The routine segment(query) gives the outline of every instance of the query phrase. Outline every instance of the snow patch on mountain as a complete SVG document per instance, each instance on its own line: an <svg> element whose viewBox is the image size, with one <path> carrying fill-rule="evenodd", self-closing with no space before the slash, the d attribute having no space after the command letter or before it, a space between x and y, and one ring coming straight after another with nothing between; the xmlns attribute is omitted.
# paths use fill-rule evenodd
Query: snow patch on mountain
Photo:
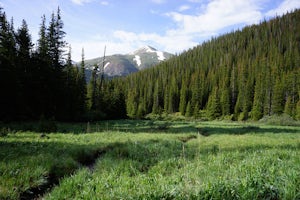
<svg viewBox="0 0 300 200"><path fill-rule="evenodd" d="M133 61L135 61L139 67L142 63L141 64L141 59L139 55L135 55L134 59L133 57Z"/></svg>
<svg viewBox="0 0 300 200"><path fill-rule="evenodd" d="M154 53L158 51L154 48L149 46L145 46L143 49L147 52L150 53Z"/></svg>
<svg viewBox="0 0 300 200"><path fill-rule="evenodd" d="M140 48L130 53L126 54L117 54L105 57L104 70L105 76L111 77L120 76L125 76L132 73L148 68L152 67L172 57L172 54L166 52L160 51L152 47L147 45ZM103 66L103 56L98 58L91 59L85 61L85 66L88 72L89 80L96 63L97 65L98 74L100 72ZM76 64L80 67L80 62Z"/></svg>
<svg viewBox="0 0 300 200"><path fill-rule="evenodd" d="M141 48L140 48L132 53L130 54L133 55L139 54L150 53L156 53L157 50L154 48L150 46L145 46Z"/></svg>
<svg viewBox="0 0 300 200"><path fill-rule="evenodd" d="M163 52L160 51L156 51L156 52L158 59L158 60L163 61L166 59Z"/></svg>
<svg viewBox="0 0 300 200"><path fill-rule="evenodd" d="M104 69L107 68L110 63L111 62L107 62L104 67Z"/></svg>

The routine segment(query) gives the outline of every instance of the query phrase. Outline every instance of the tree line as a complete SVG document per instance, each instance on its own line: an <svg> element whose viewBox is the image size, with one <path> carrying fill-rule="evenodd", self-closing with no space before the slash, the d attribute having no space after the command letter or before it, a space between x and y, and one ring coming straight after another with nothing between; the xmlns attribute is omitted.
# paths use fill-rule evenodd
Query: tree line
<svg viewBox="0 0 300 200"><path fill-rule="evenodd" d="M296 119L300 118L300 10L251 26L210 40L164 62L156 66L122 78L104 79L100 66L95 65L90 82L86 83L84 55L84 49L82 53L82 60L80 66L74 66L71 57L71 45L67 51L68 44L64 39L66 33L62 30L64 26L59 8L57 12L52 14L47 26L46 17L42 16L39 33L39 39L34 46L25 19L20 27L15 31L13 21L9 22L4 11L0 8L0 121L39 119L43 117L67 121L127 118L142 118L151 113L157 115L164 113L179 113L184 116L205 119L258 120L267 115L280 114L285 113Z"/></svg>
<svg viewBox="0 0 300 200"><path fill-rule="evenodd" d="M125 99L122 91L114 87L112 82L105 80L98 75L99 66L95 66L92 75L91 81L87 84L84 57L84 49L82 49L82 60L79 67L74 64L71 57L71 46L67 44L64 38L66 34L63 29L64 25L59 7L56 13L52 12L48 25L45 15L42 16L39 32L39 37L36 44L33 43L25 20L22 21L22 26L15 31L13 20L9 22L4 11L0 7L0 89L1 93L0 100L0 121L25 120L32 120L47 119L65 121L89 121L93 120L122 118L126 117L126 112L124 104Z"/></svg>
<svg viewBox="0 0 300 200"><path fill-rule="evenodd" d="M141 118L150 113L156 114L180 112L184 116L197 118L214 119L220 119L245 120L249 119L258 120L267 115L281 114L285 113L296 119L300 119L300 16L300 10L296 10L281 17L276 17L269 21L264 21L259 24L246 27L242 29L210 40L164 62L153 68L142 71L119 80L113 80L118 88L122 89L126 97L126 109L128 117Z"/></svg>
<svg viewBox="0 0 300 200"><path fill-rule="evenodd" d="M62 30L64 25L61 16L59 7L56 13L52 13L48 27L46 24L46 17L42 15L42 20L39 32L39 38L36 45L34 45L25 20L22 21L22 25L15 31L13 21L9 22L3 9L1 7L0 12L0 80L1 94L0 103L1 109L0 119L8 121L13 120L21 120L38 119L41 117L63 120L76 119L84 113L86 97L85 96L86 91L84 70L72 67L71 57L69 52L68 60L65 59L66 43L64 39L66 33Z"/></svg>

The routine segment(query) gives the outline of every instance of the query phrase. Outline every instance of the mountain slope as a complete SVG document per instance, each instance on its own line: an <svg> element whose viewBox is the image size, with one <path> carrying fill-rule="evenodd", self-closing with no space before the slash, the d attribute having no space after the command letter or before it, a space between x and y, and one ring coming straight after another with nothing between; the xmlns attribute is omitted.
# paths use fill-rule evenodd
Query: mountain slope
<svg viewBox="0 0 300 200"><path fill-rule="evenodd" d="M118 54L106 57L105 60L104 75L110 77L121 76L125 76L132 73L154 66L172 57L173 55L169 53L156 50L155 48L149 46L145 46L131 53L125 54L124 55ZM90 74L89 70L90 72L94 67L95 65L102 66L103 57L87 60L85 62L85 66L87 70L87 74Z"/></svg>
<svg viewBox="0 0 300 200"><path fill-rule="evenodd" d="M150 113L159 114L163 112L170 113L179 112L183 115L190 117L209 119L221 118L239 120L245 120L249 119L258 120L264 116L286 114L295 119L300 119L300 17L300 9L269 21L265 21L258 25L249 26L241 30L215 38L166 61L153 68L128 76L122 83L116 82L116 86L121 88L126 85L125 93L127 106L127 115L134 118L138 118Z"/></svg>

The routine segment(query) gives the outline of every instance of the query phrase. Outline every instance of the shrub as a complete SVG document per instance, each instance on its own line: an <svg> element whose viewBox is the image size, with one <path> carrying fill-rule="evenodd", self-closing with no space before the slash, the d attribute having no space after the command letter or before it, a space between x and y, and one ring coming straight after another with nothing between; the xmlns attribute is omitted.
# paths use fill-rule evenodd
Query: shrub
<svg viewBox="0 0 300 200"><path fill-rule="evenodd" d="M259 121L266 124L273 125L290 126L296 126L300 125L300 122L297 121L293 119L293 118L286 114L281 114L283 115L276 115L266 116L264 117L260 120Z"/></svg>
<svg viewBox="0 0 300 200"><path fill-rule="evenodd" d="M2 127L0 130L0 137L4 137L7 136L10 131L10 129L5 127Z"/></svg>
<svg viewBox="0 0 300 200"><path fill-rule="evenodd" d="M165 130L169 129L170 125L168 122L165 122L157 125L157 129L163 131L161 130Z"/></svg>

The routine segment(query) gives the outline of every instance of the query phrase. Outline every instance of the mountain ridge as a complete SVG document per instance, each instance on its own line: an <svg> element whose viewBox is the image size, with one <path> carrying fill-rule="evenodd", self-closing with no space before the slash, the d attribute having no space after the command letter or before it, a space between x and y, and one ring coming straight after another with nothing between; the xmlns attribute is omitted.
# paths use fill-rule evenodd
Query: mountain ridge
<svg viewBox="0 0 300 200"><path fill-rule="evenodd" d="M156 48L146 45L132 52L125 54L116 54L105 57L104 75L108 77L115 77L126 76L132 73L134 73L144 69L152 67L166 60L167 60L173 56L173 54L166 52L157 50ZM99 57L97 58L85 60L85 68L87 72L87 79L89 80L90 75L95 66L102 67L103 57ZM80 65L79 61L76 65Z"/></svg>

